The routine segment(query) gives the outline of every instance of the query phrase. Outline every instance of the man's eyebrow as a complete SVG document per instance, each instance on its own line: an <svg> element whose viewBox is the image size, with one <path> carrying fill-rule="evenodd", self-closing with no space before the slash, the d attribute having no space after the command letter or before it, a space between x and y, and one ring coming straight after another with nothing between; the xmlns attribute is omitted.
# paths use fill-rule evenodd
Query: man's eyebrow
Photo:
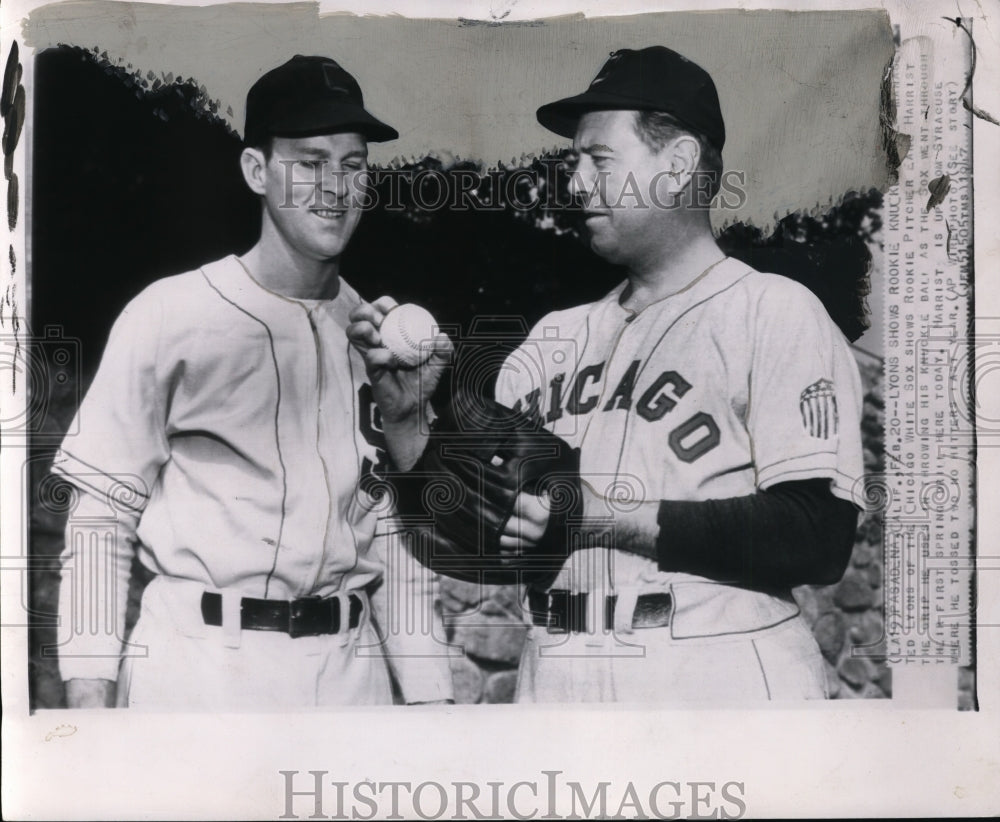
<svg viewBox="0 0 1000 822"><path fill-rule="evenodd" d="M604 144L597 143L589 146L585 146L580 149L581 153L593 154L598 153L614 153L613 149Z"/></svg>

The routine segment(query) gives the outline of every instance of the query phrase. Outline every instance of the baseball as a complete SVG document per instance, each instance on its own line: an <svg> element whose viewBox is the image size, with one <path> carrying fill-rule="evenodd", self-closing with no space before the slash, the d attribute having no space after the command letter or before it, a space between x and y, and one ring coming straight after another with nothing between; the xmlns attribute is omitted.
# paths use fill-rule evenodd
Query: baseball
<svg viewBox="0 0 1000 822"><path fill-rule="evenodd" d="M430 358L433 348L433 340L439 332L439 327L433 316L425 309L415 304L410 303L394 306L385 316L379 328L382 346L389 350L400 365L412 368L420 365Z"/></svg>

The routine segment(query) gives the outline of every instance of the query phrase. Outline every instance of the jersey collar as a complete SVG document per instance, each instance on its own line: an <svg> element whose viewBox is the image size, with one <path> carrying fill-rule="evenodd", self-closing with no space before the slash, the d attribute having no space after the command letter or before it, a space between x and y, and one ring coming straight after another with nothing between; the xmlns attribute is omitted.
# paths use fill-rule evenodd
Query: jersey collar
<svg viewBox="0 0 1000 822"><path fill-rule="evenodd" d="M753 269L740 261L727 256L696 281L680 291L662 298L654 302L637 312L627 309L620 304L621 297L628 284L628 280L622 281L599 302L613 307L624 319L631 320L640 317L650 309L659 306L669 306L673 310L681 310L703 301L727 289L748 275Z"/></svg>
<svg viewBox="0 0 1000 822"><path fill-rule="evenodd" d="M201 267L203 274L215 288L229 300L257 317L302 316L303 312L324 311L332 314L336 322L346 328L351 310L362 301L360 296L347 282L341 279L338 294L334 299L320 301L315 307L304 301L283 296L267 289L258 283L248 274L235 255L230 255L218 261Z"/></svg>

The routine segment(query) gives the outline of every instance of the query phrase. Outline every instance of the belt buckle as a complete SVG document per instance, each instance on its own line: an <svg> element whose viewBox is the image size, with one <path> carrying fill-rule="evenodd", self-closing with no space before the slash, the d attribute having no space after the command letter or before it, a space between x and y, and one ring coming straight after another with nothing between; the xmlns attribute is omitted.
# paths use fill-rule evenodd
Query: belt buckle
<svg viewBox="0 0 1000 822"><path fill-rule="evenodd" d="M547 608L547 632L551 634L585 633L587 629L587 605L589 596L588 592L572 593L568 590L561 589L548 591ZM564 623L559 626L558 622Z"/></svg>
<svg viewBox="0 0 1000 822"><path fill-rule="evenodd" d="M317 625L325 615L322 608L324 601L320 596L308 596L289 601L288 635L292 638L297 638L307 636L316 636L325 632L317 629Z"/></svg>
<svg viewBox="0 0 1000 822"><path fill-rule="evenodd" d="M546 629L548 634L566 634L570 632L567 604L569 593L563 590L549 590L546 596ZM560 621L565 624L560 625Z"/></svg>

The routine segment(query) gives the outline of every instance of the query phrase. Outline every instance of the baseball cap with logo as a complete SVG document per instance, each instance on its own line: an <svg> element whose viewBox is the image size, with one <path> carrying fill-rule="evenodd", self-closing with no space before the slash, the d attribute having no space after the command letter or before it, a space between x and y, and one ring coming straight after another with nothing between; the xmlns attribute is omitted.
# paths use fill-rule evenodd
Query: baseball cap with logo
<svg viewBox="0 0 1000 822"><path fill-rule="evenodd" d="M725 128L715 84L710 76L703 68L674 51L662 46L652 46L641 50L623 49L613 52L585 92L540 107L537 111L538 121L545 127L561 136L573 138L579 119L587 112L605 110L661 111L669 114L683 126L703 137L721 152L725 141Z"/></svg>
<svg viewBox="0 0 1000 822"><path fill-rule="evenodd" d="M252 87L247 95L244 140L247 145L259 145L271 137L300 137L343 132L357 132L374 142L393 140L399 136L397 131L365 111L362 92L355 78L331 58L297 55L263 75Z"/></svg>

